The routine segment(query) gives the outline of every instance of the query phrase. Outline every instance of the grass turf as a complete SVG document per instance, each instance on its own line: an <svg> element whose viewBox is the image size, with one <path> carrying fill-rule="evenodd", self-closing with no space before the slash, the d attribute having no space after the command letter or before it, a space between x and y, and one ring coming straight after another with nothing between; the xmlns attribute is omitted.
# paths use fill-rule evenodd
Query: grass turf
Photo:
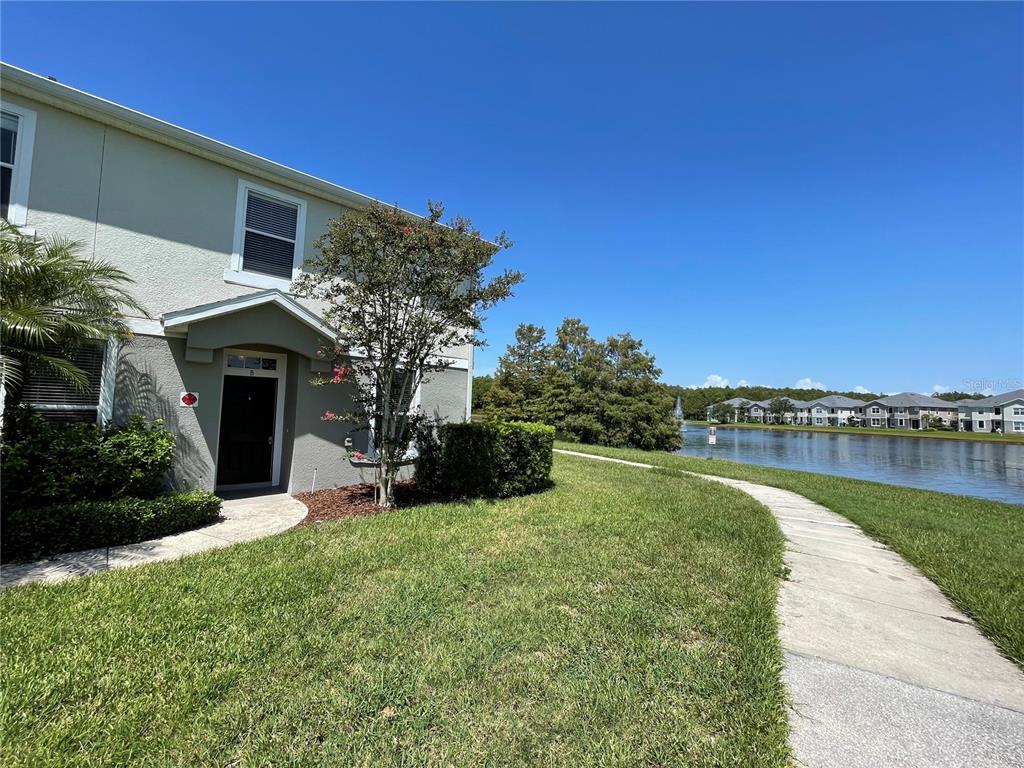
<svg viewBox="0 0 1024 768"><path fill-rule="evenodd" d="M839 477L737 463L725 460L685 457L663 452L650 452L561 443L557 447L659 465L663 467L746 480L796 492L819 503L859 525L867 534L891 547L935 582L961 610L975 619L983 632L1012 660L1024 667L1024 506Z"/></svg>
<svg viewBox="0 0 1024 768"><path fill-rule="evenodd" d="M425 506L366 518L327 523L173 562L95 576L56 585L17 588L0 595L3 627L0 721L6 765L148 765L611 765L780 766L788 760L786 709L774 612L783 540L768 511L742 493L700 480L558 456L552 491L512 500Z"/></svg>
<svg viewBox="0 0 1024 768"><path fill-rule="evenodd" d="M992 442L1024 443L1024 435L1012 433L996 434L998 433L947 431L938 430L926 431L907 429L894 429L863 427L830 427L826 426L744 423L718 423L716 427L724 429L766 429L773 430L836 433L872 436L922 438ZM702 422L687 422L695 425Z"/></svg>

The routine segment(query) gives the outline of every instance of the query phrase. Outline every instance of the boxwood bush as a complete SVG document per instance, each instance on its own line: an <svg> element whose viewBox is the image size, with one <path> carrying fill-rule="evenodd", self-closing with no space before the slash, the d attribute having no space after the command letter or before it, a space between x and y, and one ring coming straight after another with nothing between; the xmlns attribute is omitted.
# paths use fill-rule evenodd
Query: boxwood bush
<svg viewBox="0 0 1024 768"><path fill-rule="evenodd" d="M550 486L555 428L536 423L488 421L446 424L439 429L436 436L428 435L420 441L416 473L417 484L429 492L457 498L478 497L502 498L534 492Z"/></svg>
<svg viewBox="0 0 1024 768"><path fill-rule="evenodd" d="M222 500L208 491L190 491L151 499L127 497L109 501L82 501L39 508L5 509L0 534L0 556L5 562L14 559L30 559L63 552L132 543L184 531L218 520Z"/></svg>
<svg viewBox="0 0 1024 768"><path fill-rule="evenodd" d="M9 409L4 415L3 445L0 454L3 475L2 498L4 514L18 509L46 507L67 502L126 497L153 498L164 492L164 478L172 466L175 448L175 437L158 421L148 424L138 415L123 425L101 428L94 424L49 422L23 406Z"/></svg>

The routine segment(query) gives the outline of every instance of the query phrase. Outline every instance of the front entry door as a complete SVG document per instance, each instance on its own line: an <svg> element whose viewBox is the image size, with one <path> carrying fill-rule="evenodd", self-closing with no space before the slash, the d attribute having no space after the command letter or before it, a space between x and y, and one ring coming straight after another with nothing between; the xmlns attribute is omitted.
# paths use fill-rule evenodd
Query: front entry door
<svg viewBox="0 0 1024 768"><path fill-rule="evenodd" d="M272 483L275 410L278 380L274 378L225 375L221 413L217 471L217 486L246 484Z"/></svg>

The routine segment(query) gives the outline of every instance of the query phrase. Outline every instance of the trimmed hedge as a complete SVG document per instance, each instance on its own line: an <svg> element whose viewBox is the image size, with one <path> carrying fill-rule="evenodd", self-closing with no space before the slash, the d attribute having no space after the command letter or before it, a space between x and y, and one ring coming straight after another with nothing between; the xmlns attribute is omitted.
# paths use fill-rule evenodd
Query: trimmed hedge
<svg viewBox="0 0 1024 768"><path fill-rule="evenodd" d="M554 427L536 423L488 421L446 424L441 427L436 438L421 440L416 470L416 482L426 490L457 498L477 497L502 498L530 493L549 487L555 435Z"/></svg>
<svg viewBox="0 0 1024 768"><path fill-rule="evenodd" d="M2 496L4 517L18 509L39 508L74 502L127 497L153 498L164 493L164 477L171 469L175 451L175 437L158 420L149 425L138 415L123 425L101 428L94 424L48 422L24 406L7 409L4 415L3 445L0 454L3 475Z"/></svg>
<svg viewBox="0 0 1024 768"><path fill-rule="evenodd" d="M36 509L4 510L3 523L0 533L0 552L4 561L15 559L32 559L57 553L132 543L184 531L214 522L219 515L222 500L208 491L190 491L151 499L123 498L111 501L82 501Z"/></svg>

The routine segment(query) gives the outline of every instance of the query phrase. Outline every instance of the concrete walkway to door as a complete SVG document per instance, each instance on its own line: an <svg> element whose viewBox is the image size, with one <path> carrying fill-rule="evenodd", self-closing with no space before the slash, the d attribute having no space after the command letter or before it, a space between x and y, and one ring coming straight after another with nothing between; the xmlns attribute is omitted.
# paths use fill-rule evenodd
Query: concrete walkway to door
<svg viewBox="0 0 1024 768"><path fill-rule="evenodd" d="M294 526L303 519L307 512L306 506L285 492L225 500L222 504L221 521L202 528L138 543L62 554L52 558L31 563L0 566L0 588L39 582L50 583L112 569L174 559L187 555L276 534Z"/></svg>
<svg viewBox="0 0 1024 768"><path fill-rule="evenodd" d="M856 525L796 493L754 483L706 475L697 476L740 489L765 505L775 516L786 538L785 559L790 575L781 582L777 608L785 665L784 678L791 701L791 744L797 764L810 767L875 768L998 768L1024 765L1024 673L1004 657L938 589L897 554L865 535ZM650 465L557 449L559 453L653 469Z"/></svg>

